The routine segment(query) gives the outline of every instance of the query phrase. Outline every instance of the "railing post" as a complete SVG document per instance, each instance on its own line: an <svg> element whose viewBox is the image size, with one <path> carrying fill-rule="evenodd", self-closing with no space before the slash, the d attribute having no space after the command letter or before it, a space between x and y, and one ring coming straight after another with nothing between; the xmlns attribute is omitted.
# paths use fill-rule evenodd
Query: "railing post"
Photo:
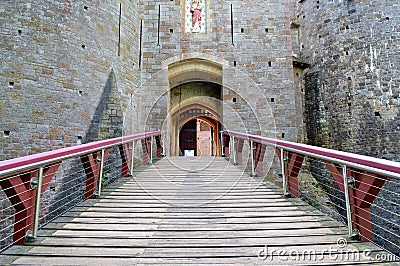
<svg viewBox="0 0 400 266"><path fill-rule="evenodd" d="M237 165L236 153L235 146L235 138L236 137L232 136L232 145L231 143L232 147L233 160L233 164L236 165Z"/></svg>
<svg viewBox="0 0 400 266"><path fill-rule="evenodd" d="M100 169L98 185L98 194L99 198L101 196L102 182L103 173L104 165L105 151L103 148L101 151L100 165Z"/></svg>
<svg viewBox="0 0 400 266"><path fill-rule="evenodd" d="M250 147L251 163L251 176L255 176L255 169L254 154L254 149L253 140L250 140Z"/></svg>
<svg viewBox="0 0 400 266"><path fill-rule="evenodd" d="M286 175L285 171L286 172L285 166L284 149L282 148L280 148L280 152L281 170L283 186L283 195L286 196L288 195L287 182Z"/></svg>
<svg viewBox="0 0 400 266"><path fill-rule="evenodd" d="M130 175L133 176L134 162L134 157L135 145L135 141L132 141L131 154L131 158L130 158L131 160L130 167L131 165L130 170Z"/></svg>
<svg viewBox="0 0 400 266"><path fill-rule="evenodd" d="M221 144L221 156L225 156L224 149L224 144L223 133L221 130L220 134Z"/></svg>
<svg viewBox="0 0 400 266"><path fill-rule="evenodd" d="M43 166L39 168L37 183L36 192L35 212L34 215L34 223L33 227L32 238L36 239L37 237L38 230L39 226L40 206L41 194L42 190L43 178L43 174L44 170Z"/></svg>
<svg viewBox="0 0 400 266"><path fill-rule="evenodd" d="M151 165L153 162L153 136L151 136L150 139L150 161L149 161Z"/></svg>
<svg viewBox="0 0 400 266"><path fill-rule="evenodd" d="M350 202L349 187L349 182L347 172L347 166L345 165L342 166L343 176L344 189L345 195L346 209L348 228L348 232L350 237L352 237L354 233L353 230L352 223L353 225L352 219L352 215Z"/></svg>
<svg viewBox="0 0 400 266"><path fill-rule="evenodd" d="M164 157L166 156L165 143L165 142L162 137L162 135L160 135L160 140L162 144L162 152L161 156Z"/></svg>

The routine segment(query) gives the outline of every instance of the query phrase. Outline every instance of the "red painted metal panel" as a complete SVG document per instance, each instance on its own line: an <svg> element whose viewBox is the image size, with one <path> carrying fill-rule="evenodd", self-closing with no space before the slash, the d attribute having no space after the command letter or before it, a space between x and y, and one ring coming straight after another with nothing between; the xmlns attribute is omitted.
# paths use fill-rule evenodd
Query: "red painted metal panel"
<svg viewBox="0 0 400 266"><path fill-rule="evenodd" d="M143 164L148 164L150 160L150 156L151 142L150 144L151 139L149 138L144 138L146 139L142 139L141 141L143 153Z"/></svg>
<svg viewBox="0 0 400 266"><path fill-rule="evenodd" d="M155 137L157 150L156 151L156 156L160 158L162 155L162 140L161 136L157 136Z"/></svg>
<svg viewBox="0 0 400 266"><path fill-rule="evenodd" d="M230 143L230 137L229 135L225 135L223 139L224 149L224 153L225 157L229 157L230 155L230 151L229 147Z"/></svg>
<svg viewBox="0 0 400 266"><path fill-rule="evenodd" d="M290 192L290 194L294 197L300 197L299 188L298 176L300 172L302 164L304 160L304 156L299 154L293 153L288 153L288 164L286 168L286 172L288 183L288 188Z"/></svg>
<svg viewBox="0 0 400 266"><path fill-rule="evenodd" d="M243 157L242 153L243 153L244 140L242 139L236 139L235 142L235 146L236 144L235 150L237 154L236 157L238 165L242 165L243 161Z"/></svg>
<svg viewBox="0 0 400 266"><path fill-rule="evenodd" d="M121 177L124 177L128 175L131 168L131 158L130 160L132 153L132 143L126 143L128 144L123 144L118 146L122 162L121 169Z"/></svg>
<svg viewBox="0 0 400 266"><path fill-rule="evenodd" d="M34 220L34 213L37 189L32 189L30 186L30 180L34 177L38 178L38 169L27 172L1 180L0 181L0 185L3 189L9 199L14 207L16 212L15 217L13 241L15 245L21 245L25 243L25 238L27 231L32 229ZM61 163L60 162L44 167L43 173L42 192L43 193L50 183Z"/></svg>

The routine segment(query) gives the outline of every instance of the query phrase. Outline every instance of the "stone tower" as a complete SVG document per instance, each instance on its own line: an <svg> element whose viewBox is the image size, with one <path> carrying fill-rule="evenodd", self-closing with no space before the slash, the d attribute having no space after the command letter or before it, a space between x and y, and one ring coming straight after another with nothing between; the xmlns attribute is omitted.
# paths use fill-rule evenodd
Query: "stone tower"
<svg viewBox="0 0 400 266"><path fill-rule="evenodd" d="M313 1L307 0L298 2L297 21L301 26L300 55L313 66L304 76L306 88L306 110L305 123L307 124L308 142L312 144L393 160L400 160L399 146L400 90L399 67L400 59L399 49L400 37L400 21L399 17L400 7L397 1L351 1L345 0Z"/></svg>

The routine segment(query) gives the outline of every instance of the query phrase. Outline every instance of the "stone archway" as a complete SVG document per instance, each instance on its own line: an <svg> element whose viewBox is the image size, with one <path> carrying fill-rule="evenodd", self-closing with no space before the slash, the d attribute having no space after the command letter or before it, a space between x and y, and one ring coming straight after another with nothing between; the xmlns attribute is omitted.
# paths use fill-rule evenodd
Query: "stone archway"
<svg viewBox="0 0 400 266"><path fill-rule="evenodd" d="M245 132L272 137L276 136L275 121L267 100L258 86L252 79L238 69L230 66L227 61L212 55L191 52L169 58L162 62L162 69L156 73L146 75L142 72L144 81L137 92L137 96L133 98L131 106L126 113L129 124L125 122L124 126L131 125L132 129L143 131L162 129L166 155L178 155L177 145L178 125L177 119L184 108L188 110L197 104L205 112L213 113L220 126L219 130L223 128L235 131ZM173 88L196 82L219 85L221 89L221 95L219 99L210 95L200 95L192 94L182 98L179 106L171 102L171 95Z"/></svg>
<svg viewBox="0 0 400 266"><path fill-rule="evenodd" d="M221 123L222 117L220 104L220 100L210 97L193 97L181 102L181 106L178 105L171 109L170 124L171 125L170 152L171 156L176 156L183 155L179 145L180 133L184 125L191 120L198 119L208 123L212 128L213 136L212 134L213 144L213 155L220 156L221 145L218 137L218 133L221 129Z"/></svg>
<svg viewBox="0 0 400 266"><path fill-rule="evenodd" d="M186 59L171 63L168 67L168 77L170 89L169 94L169 113L171 117L169 128L171 129L170 150L170 154L174 156L182 155L183 151L181 146L186 141L179 136L182 132L182 127L191 120L196 119L201 119L210 125L213 132L211 138L213 139L212 150L212 155L219 155L219 150L220 142L218 138L218 133L221 128L223 113L222 101L223 97L222 92L222 65L215 62L198 58ZM185 132L186 136L191 136L189 132ZM197 147L195 152L197 155Z"/></svg>

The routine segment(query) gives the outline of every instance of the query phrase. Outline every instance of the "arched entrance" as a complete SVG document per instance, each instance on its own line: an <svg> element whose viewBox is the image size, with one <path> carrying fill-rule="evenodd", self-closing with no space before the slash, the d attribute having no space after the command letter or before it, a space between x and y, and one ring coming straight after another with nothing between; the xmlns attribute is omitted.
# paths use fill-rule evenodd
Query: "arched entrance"
<svg viewBox="0 0 400 266"><path fill-rule="evenodd" d="M219 154L218 145L218 129L220 128L220 124L216 121L207 117L200 117L202 116L191 119L184 124L180 130L179 135L179 155L188 156L215 156Z"/></svg>
<svg viewBox="0 0 400 266"><path fill-rule="evenodd" d="M218 108L214 109L207 105L215 106L220 101L214 98L204 97L193 97L182 103L183 107L179 108L178 106L172 110L171 123L173 126L171 129L172 133L171 144L171 155L176 156L185 155L185 150L193 150L193 156L206 156L206 151L199 152L198 144L205 141L206 136L209 136L210 142L208 149L211 151L207 156L216 156L220 155L221 146L218 134L222 127L220 122L221 118L218 112Z"/></svg>
<svg viewBox="0 0 400 266"><path fill-rule="evenodd" d="M215 156L220 155L220 141L218 137L218 133L221 128L222 121L222 111L223 107L222 102L223 97L222 92L222 65L213 62L199 59L187 59L172 64L168 66L168 76L170 88L169 95L169 107L170 121L169 128L171 129L170 152L172 156L186 155L197 156Z"/></svg>
<svg viewBox="0 0 400 266"><path fill-rule="evenodd" d="M124 122L124 130L133 134L138 127L146 131L162 129L164 149L167 156L179 156L179 135L183 112L188 111L192 106L196 105L205 112L211 113L214 120L218 121L222 127L233 131L246 132L271 137L276 137L277 131L272 110L268 105L269 100L264 97L264 93L254 81L239 69L230 66L229 62L215 56L193 52L189 52L166 59L162 63L162 69L148 77L135 94L139 97L133 97L125 116L129 123ZM195 95L192 90L182 90L182 94L177 91L180 86L185 86L192 83L202 83L207 86L211 84L216 89L219 84L220 97L208 94L208 100L205 95ZM221 144L217 143L217 147L221 148ZM296 131L290 128L291 133ZM282 124L287 120L282 119Z"/></svg>

